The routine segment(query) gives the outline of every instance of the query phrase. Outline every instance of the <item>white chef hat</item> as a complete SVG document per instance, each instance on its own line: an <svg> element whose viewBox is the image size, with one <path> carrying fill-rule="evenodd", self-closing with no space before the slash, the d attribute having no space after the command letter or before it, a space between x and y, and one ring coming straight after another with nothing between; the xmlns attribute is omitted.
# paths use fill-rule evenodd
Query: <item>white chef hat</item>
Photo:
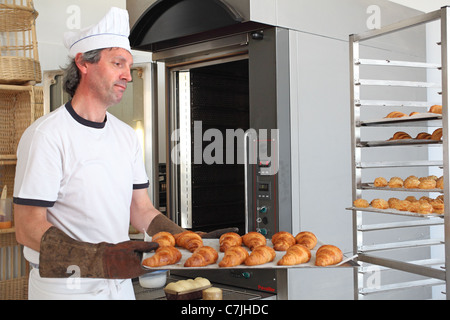
<svg viewBox="0 0 450 320"><path fill-rule="evenodd" d="M112 7L103 19L97 24L80 30L76 32L66 32L64 35L64 43L69 51L69 56L73 58L75 57L77 53L84 53L92 50L116 47L123 48L131 52L130 43L128 38L130 33L128 10Z"/></svg>

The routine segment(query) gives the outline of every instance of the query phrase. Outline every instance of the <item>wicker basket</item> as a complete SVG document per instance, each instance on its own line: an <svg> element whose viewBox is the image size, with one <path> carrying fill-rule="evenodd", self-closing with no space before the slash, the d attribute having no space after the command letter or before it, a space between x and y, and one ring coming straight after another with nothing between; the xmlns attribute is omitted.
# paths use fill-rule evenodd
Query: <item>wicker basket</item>
<svg viewBox="0 0 450 320"><path fill-rule="evenodd" d="M8 233L4 234L0 233L0 300L25 300L28 296L28 282L29 266L23 256L23 246L18 244L15 238L15 233Z"/></svg>
<svg viewBox="0 0 450 320"><path fill-rule="evenodd" d="M42 82L41 69L39 59L35 26L35 21L38 15L34 8L31 0L0 0L0 84L33 84Z"/></svg>
<svg viewBox="0 0 450 320"><path fill-rule="evenodd" d="M17 150L17 146L23 133L28 126L43 114L43 92L42 87L32 86L16 86L0 85L0 157L15 155Z"/></svg>

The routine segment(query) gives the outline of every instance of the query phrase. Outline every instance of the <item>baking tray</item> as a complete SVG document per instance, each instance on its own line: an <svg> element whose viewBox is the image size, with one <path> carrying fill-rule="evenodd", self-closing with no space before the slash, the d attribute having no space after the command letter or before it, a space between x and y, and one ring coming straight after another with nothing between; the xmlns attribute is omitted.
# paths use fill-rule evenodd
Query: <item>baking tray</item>
<svg viewBox="0 0 450 320"><path fill-rule="evenodd" d="M244 264L238 266L226 268L220 267L217 264L222 260L224 253L219 251L219 239L203 239L204 246L209 246L214 248L218 253L218 261L214 264L203 267L184 267L185 261L193 254L185 249L178 247L182 255L181 260L176 264L155 268L150 268L146 266L142 266L146 269L153 270L192 270L197 269L208 270L217 269L215 270L244 269L277 269L300 268L318 268L341 267L352 267L356 265L350 260L356 257L347 258L344 256L343 260L340 264L324 267L315 266L315 259L317 251L323 243L319 242L313 250L311 250L311 258L308 263L292 266L278 266L277 262L287 253L283 251L276 251L276 257L272 262L256 266L247 266ZM153 255L154 252L150 253L145 253L143 256L143 260ZM273 247L271 240L267 239L267 246ZM245 247L249 253L252 251Z"/></svg>
<svg viewBox="0 0 450 320"><path fill-rule="evenodd" d="M408 116L400 118L384 118L380 119L368 120L358 122L358 126L417 126L418 124L422 124L427 120L427 126L433 127L442 126L442 114L426 113L420 113L412 116Z"/></svg>
<svg viewBox="0 0 450 320"><path fill-rule="evenodd" d="M418 192L430 192L443 193L444 190L442 189L437 188L429 189L409 188L404 188L406 187L400 188L392 188L387 186L385 187L375 187L373 183L362 183L361 185L361 189L365 190L369 190L390 191L397 191Z"/></svg>
<svg viewBox="0 0 450 320"><path fill-rule="evenodd" d="M429 214L423 214L405 211L403 211L392 209L378 209L370 207L366 208L354 207L345 208L348 210L352 210L368 212L387 214L406 216L413 217L428 218L432 218L436 217L440 218L444 218L444 214L437 214L433 213Z"/></svg>
<svg viewBox="0 0 450 320"><path fill-rule="evenodd" d="M358 147L372 147L393 146L400 146L421 145L431 145L442 144L442 141L431 140L425 139L400 139L396 140L376 141L362 141L358 143Z"/></svg>

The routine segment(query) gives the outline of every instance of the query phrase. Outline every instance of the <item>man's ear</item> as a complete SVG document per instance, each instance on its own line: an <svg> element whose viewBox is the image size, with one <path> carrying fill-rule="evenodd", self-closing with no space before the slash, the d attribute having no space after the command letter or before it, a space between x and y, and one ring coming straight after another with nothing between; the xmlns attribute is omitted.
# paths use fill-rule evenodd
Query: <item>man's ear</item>
<svg viewBox="0 0 450 320"><path fill-rule="evenodd" d="M82 53L78 53L75 58L74 60L79 70L82 74L85 74L87 71L88 63L83 59L83 55Z"/></svg>

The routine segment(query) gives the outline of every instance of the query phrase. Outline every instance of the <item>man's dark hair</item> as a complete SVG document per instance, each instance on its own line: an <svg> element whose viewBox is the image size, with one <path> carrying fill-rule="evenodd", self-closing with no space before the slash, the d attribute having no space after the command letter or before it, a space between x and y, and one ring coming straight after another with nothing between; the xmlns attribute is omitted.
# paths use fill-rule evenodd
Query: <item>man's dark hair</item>
<svg viewBox="0 0 450 320"><path fill-rule="evenodd" d="M63 87L66 92L72 97L74 96L80 82L81 76L78 68L75 62L75 59L72 59L68 66L64 69L64 74ZM94 64L99 62L101 55L102 49L97 49L99 50L94 50L87 52L82 55L83 62L93 63Z"/></svg>

